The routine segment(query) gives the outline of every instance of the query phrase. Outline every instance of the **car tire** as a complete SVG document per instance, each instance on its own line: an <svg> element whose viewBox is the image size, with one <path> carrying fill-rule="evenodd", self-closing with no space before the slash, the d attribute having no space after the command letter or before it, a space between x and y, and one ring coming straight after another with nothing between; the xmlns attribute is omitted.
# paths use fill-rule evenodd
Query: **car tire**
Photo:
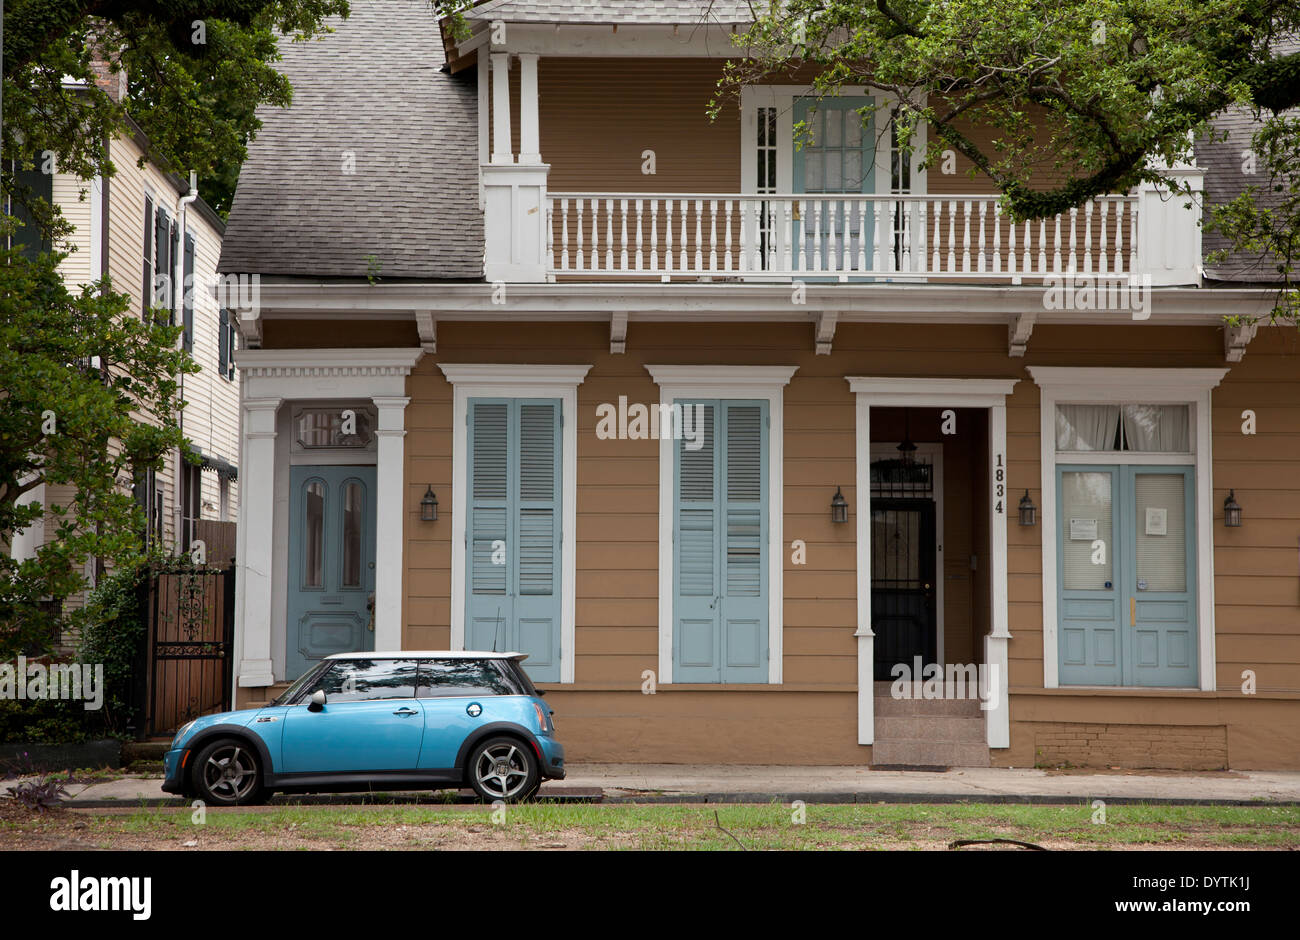
<svg viewBox="0 0 1300 940"><path fill-rule="evenodd" d="M212 806L229 806L252 805L264 802L267 795L263 788L261 763L253 746L246 741L234 738L222 738L206 744L197 751L191 770L192 789L199 799Z"/></svg>
<svg viewBox="0 0 1300 940"><path fill-rule="evenodd" d="M518 738L507 736L493 736L479 743L471 750L466 767L466 780L477 796L485 802L517 803L532 799L541 784L539 762L528 745Z"/></svg>

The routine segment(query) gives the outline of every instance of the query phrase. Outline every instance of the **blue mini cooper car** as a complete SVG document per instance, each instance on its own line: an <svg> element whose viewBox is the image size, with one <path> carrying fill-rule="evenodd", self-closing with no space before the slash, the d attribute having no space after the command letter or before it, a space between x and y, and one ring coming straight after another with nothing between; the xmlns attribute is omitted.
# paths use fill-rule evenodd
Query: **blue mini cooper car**
<svg viewBox="0 0 1300 940"><path fill-rule="evenodd" d="M482 800L514 802L532 798L544 778L561 779L565 776L563 746L555 739L552 713L520 665L526 653L402 652L339 653L322 660L268 706L204 716L180 728L166 754L164 791L204 800L210 805L245 805L263 801L273 792L340 792L471 787Z"/></svg>

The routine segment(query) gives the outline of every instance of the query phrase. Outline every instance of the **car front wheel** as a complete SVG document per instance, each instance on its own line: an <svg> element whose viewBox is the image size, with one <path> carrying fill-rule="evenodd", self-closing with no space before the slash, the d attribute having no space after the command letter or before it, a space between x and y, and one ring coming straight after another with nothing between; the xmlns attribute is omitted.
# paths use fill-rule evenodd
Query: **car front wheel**
<svg viewBox="0 0 1300 940"><path fill-rule="evenodd" d="M483 801L519 802L533 798L540 785L540 772L537 760L524 743L514 737L492 737L475 747L470 756L467 775L472 788Z"/></svg>
<svg viewBox="0 0 1300 940"><path fill-rule="evenodd" d="M192 772L194 789L199 797L209 805L226 806L247 805L264 802L265 797L261 781L261 767L254 749L246 742L233 739L221 739L208 744L198 751Z"/></svg>

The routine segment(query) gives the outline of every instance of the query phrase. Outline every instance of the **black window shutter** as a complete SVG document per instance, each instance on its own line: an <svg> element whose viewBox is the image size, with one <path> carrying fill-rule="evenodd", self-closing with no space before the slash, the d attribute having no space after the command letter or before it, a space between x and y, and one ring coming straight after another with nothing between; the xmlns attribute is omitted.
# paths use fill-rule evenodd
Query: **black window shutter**
<svg viewBox="0 0 1300 940"><path fill-rule="evenodd" d="M228 377L229 349L229 339L228 334L229 314L227 309L223 307L219 313L219 328L218 332L219 342L219 374L224 378Z"/></svg>
<svg viewBox="0 0 1300 940"><path fill-rule="evenodd" d="M180 235L177 222L173 220L170 224L170 232L167 273L171 279L175 274L177 256L180 252ZM175 284L172 288L169 310L169 324L174 326L177 322L177 315L180 308L180 301L183 285Z"/></svg>
<svg viewBox="0 0 1300 940"><path fill-rule="evenodd" d="M153 203L151 197L145 196L145 203L142 300L142 318L152 305L153 259Z"/></svg>
<svg viewBox="0 0 1300 940"><path fill-rule="evenodd" d="M169 250L170 246L170 222L168 214L161 206L156 209L154 232L155 262L154 266L155 284L160 288L155 297L155 305L170 309L171 292L169 288L171 267Z"/></svg>
<svg viewBox="0 0 1300 940"><path fill-rule="evenodd" d="M195 240L192 234L187 233L185 237L183 268L183 284L181 285L183 302L184 344L186 351L192 352L194 339L194 287L193 283L195 256Z"/></svg>
<svg viewBox="0 0 1300 940"><path fill-rule="evenodd" d="M33 258L40 253L48 253L51 249L51 243L37 227L34 216L17 200L13 200L12 213L21 224L12 237L13 248L21 250L27 258ZM26 189L25 196L33 202L44 200L48 205L53 205L53 174L43 173L39 164L33 169L18 169L15 174L15 188Z"/></svg>

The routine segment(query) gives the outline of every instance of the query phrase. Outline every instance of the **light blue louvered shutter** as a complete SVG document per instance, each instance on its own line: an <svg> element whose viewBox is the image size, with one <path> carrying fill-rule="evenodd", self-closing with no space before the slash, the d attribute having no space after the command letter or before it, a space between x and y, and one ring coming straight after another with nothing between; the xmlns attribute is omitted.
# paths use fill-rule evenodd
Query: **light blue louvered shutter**
<svg viewBox="0 0 1300 940"><path fill-rule="evenodd" d="M510 643L509 628L513 612L508 590L510 567L509 515L511 510L509 449L511 406L506 400L474 399L468 405L468 452L467 573L468 589L466 645L471 649L504 651Z"/></svg>
<svg viewBox="0 0 1300 940"><path fill-rule="evenodd" d="M674 682L721 682L721 656L717 606L721 595L718 568L720 530L719 517L717 416L718 401L676 402L681 408L683 428L696 432L689 437L686 433L677 434L673 443L675 456L675 513Z"/></svg>
<svg viewBox="0 0 1300 940"><path fill-rule="evenodd" d="M720 504L725 524L724 583L719 611L722 655L721 681L726 682L766 682L768 674L768 542L767 401L724 402L722 412L725 444L722 463L725 470Z"/></svg>
<svg viewBox="0 0 1300 940"><path fill-rule="evenodd" d="M560 564L561 554L561 492L560 401L527 399L516 402L518 470L517 535L513 570L517 572L514 648L529 655L523 664L533 681L560 682L561 626Z"/></svg>

